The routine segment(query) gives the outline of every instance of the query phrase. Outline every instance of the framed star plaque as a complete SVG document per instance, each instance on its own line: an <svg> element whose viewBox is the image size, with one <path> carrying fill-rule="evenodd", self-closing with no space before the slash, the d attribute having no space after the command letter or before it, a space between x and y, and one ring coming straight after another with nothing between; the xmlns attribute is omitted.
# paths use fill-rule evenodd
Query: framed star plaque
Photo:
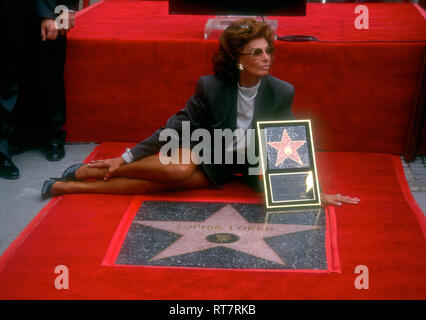
<svg viewBox="0 0 426 320"><path fill-rule="evenodd" d="M300 207L316 207L321 205L318 180L315 159L313 140L310 120L292 120L288 121L271 121L257 122L257 132L260 150L261 164L265 194L266 208L271 210L278 209L288 209Z"/></svg>

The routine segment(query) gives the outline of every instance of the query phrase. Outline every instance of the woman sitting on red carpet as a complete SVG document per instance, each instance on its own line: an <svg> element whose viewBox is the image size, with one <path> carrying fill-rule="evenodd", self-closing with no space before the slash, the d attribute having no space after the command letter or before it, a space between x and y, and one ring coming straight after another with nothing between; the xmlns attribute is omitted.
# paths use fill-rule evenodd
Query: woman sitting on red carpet
<svg viewBox="0 0 426 320"><path fill-rule="evenodd" d="M158 154L166 143L159 138L161 133L165 128L176 130L182 141L183 123L189 123L191 130L203 129L211 133L216 129L241 129L245 132L258 121L294 119L291 109L295 87L268 74L273 61L273 32L267 24L248 18L243 18L232 23L222 34L219 48L213 57L214 75L199 77L195 93L187 102L185 107L169 119L166 126L155 131L153 135L125 152L117 158L96 161L86 165L76 164L65 170L61 180L46 180L41 193L43 198L55 195L75 193L141 194L176 189L202 188L211 186L220 187L235 177L235 173L240 173L244 182L259 190L260 185L258 176L249 174L250 163L236 164L223 164L223 161L216 161L197 163L192 144L175 152L170 157L171 163L166 164ZM343 203L357 204L359 199L344 196L321 194L323 205L339 205ZM234 144L232 150L235 161L239 146ZM181 161L185 150L190 161ZM213 146L210 155L214 158L215 151Z"/></svg>

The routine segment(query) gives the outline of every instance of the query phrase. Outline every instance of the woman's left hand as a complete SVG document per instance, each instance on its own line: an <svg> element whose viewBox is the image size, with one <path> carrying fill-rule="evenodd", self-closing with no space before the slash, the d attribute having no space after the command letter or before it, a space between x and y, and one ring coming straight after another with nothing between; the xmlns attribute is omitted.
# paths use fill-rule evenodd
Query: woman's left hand
<svg viewBox="0 0 426 320"><path fill-rule="evenodd" d="M348 196L344 196L339 194L327 194L321 193L321 200L322 206L326 207L327 206L341 206L343 203L348 204L358 204L360 200L359 198L353 198Z"/></svg>
<svg viewBox="0 0 426 320"><path fill-rule="evenodd" d="M104 180L106 181L111 177L112 173L126 163L124 159L120 156L120 157L110 159L93 161L87 165L92 168L106 168L107 170L104 176Z"/></svg>

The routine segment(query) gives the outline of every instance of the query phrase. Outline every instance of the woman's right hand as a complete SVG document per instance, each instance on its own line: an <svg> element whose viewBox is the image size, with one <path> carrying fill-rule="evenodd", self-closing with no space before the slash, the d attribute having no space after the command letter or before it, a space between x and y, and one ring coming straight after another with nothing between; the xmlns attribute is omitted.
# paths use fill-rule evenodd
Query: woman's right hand
<svg viewBox="0 0 426 320"><path fill-rule="evenodd" d="M111 176L113 172L126 163L124 159L120 156L120 157L110 159L93 161L87 165L91 168L107 168L107 170L104 176L104 180L107 181Z"/></svg>
<svg viewBox="0 0 426 320"><path fill-rule="evenodd" d="M321 200L322 206L326 207L327 206L341 206L343 203L348 204L352 204L356 205L360 202L360 198L353 198L349 196L343 196L339 194L329 194L321 193L320 196L321 196Z"/></svg>

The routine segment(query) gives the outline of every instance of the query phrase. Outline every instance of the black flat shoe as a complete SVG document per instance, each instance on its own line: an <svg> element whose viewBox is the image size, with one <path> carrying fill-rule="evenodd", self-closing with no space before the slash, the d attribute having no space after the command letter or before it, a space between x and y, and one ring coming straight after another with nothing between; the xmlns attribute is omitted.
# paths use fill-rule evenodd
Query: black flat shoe
<svg viewBox="0 0 426 320"><path fill-rule="evenodd" d="M53 177L49 177L49 180L60 181L67 181L63 178Z"/></svg>
<svg viewBox="0 0 426 320"><path fill-rule="evenodd" d="M46 157L48 161L58 161L63 159L65 155L65 152L64 145L60 144L51 144L46 147Z"/></svg>
<svg viewBox="0 0 426 320"><path fill-rule="evenodd" d="M42 188L41 194L41 198L44 200L52 196L51 191L53 184L57 181L55 180L45 180L45 181Z"/></svg>
<svg viewBox="0 0 426 320"><path fill-rule="evenodd" d="M0 162L0 177L6 179L12 180L17 179L21 176L19 170L10 159L8 159L5 157L0 157L3 158Z"/></svg>
<svg viewBox="0 0 426 320"><path fill-rule="evenodd" d="M76 176L75 174L77 169L81 167L84 164L80 163L78 164L76 164L72 165L66 169L65 170L62 174L62 178L66 181L80 181Z"/></svg>

